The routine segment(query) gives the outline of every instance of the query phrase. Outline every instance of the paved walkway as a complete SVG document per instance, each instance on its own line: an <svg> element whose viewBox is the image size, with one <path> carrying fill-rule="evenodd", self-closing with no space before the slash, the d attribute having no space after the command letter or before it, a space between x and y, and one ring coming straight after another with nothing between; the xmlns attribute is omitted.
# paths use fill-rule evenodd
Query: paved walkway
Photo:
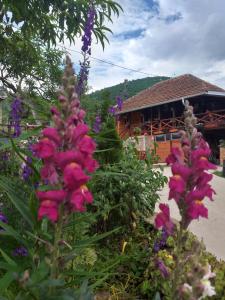
<svg viewBox="0 0 225 300"><path fill-rule="evenodd" d="M218 257L216 258L225 260L225 179L218 176L214 175L212 182L212 185L217 194L214 197L214 201L212 202L209 200L203 200L208 208L209 212L208 213L210 218L206 219L200 218L200 221L196 220L192 222L189 228L199 239L203 239L207 250ZM179 220L180 216L176 205L174 200L168 201L168 186L164 186L166 187L159 193L161 198L160 202L164 202L169 204L172 217ZM164 176L171 176L170 168L166 167L164 169ZM158 210L158 205L156 209Z"/></svg>

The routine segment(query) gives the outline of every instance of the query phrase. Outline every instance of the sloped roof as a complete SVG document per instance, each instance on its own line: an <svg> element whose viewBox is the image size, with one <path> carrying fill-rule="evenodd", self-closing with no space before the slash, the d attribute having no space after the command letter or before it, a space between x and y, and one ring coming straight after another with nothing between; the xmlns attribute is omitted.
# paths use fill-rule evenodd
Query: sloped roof
<svg viewBox="0 0 225 300"><path fill-rule="evenodd" d="M218 93L225 93L225 90L219 87L190 74L186 74L157 83L151 87L142 91L136 95L124 101L122 109L119 114L131 111L140 110L140 109L158 105L163 104L169 102L173 102L181 99L209 93L213 94L213 92Z"/></svg>

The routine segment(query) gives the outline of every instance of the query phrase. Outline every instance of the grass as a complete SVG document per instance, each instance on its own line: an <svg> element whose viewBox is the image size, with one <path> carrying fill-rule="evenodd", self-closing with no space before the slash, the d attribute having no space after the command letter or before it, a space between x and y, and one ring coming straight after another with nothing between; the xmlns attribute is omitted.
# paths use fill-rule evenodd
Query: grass
<svg viewBox="0 0 225 300"><path fill-rule="evenodd" d="M219 176L223 178L225 178L223 175L222 171L216 171L212 174Z"/></svg>

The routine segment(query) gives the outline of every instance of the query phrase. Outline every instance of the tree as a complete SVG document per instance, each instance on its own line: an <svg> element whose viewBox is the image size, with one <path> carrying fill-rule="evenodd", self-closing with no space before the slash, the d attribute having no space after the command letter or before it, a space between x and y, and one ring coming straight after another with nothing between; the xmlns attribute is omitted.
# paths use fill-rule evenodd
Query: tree
<svg viewBox="0 0 225 300"><path fill-rule="evenodd" d="M10 93L11 94L21 93L22 90L31 95L33 94L49 99L54 95L54 92L59 85L62 72L61 66L62 62L62 56L63 52L55 49L46 48L41 41L35 40L26 40L19 31L8 38L5 47L0 47L0 80Z"/></svg>
<svg viewBox="0 0 225 300"><path fill-rule="evenodd" d="M36 38L37 37L44 42L56 45L57 41L62 41L66 38L73 42L75 37L81 35L87 19L91 0L31 0L21 0L17 1L13 0L2 0L0 3L0 44L4 46L5 38L14 35L15 29L20 31L27 40L31 36ZM112 31L104 25L106 20L112 21L111 17L113 13L119 15L120 10L122 9L119 4L112 0L92 0L93 5L95 6L96 12L94 31L96 38L99 39L104 47L104 40L107 40L106 33Z"/></svg>

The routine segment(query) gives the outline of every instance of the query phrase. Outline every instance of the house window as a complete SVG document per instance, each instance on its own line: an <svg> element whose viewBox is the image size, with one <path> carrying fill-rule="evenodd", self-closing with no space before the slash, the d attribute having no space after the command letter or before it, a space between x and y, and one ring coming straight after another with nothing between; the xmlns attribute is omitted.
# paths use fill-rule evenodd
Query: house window
<svg viewBox="0 0 225 300"><path fill-rule="evenodd" d="M166 139L167 141L171 140L171 133L167 133L166 135Z"/></svg>
<svg viewBox="0 0 225 300"><path fill-rule="evenodd" d="M174 132L176 133L171 133L172 139L172 140L176 140L181 138L181 134L178 132Z"/></svg>
<svg viewBox="0 0 225 300"><path fill-rule="evenodd" d="M166 135L164 134L160 134L162 135L156 135L155 138L155 142L160 142L165 141Z"/></svg>

